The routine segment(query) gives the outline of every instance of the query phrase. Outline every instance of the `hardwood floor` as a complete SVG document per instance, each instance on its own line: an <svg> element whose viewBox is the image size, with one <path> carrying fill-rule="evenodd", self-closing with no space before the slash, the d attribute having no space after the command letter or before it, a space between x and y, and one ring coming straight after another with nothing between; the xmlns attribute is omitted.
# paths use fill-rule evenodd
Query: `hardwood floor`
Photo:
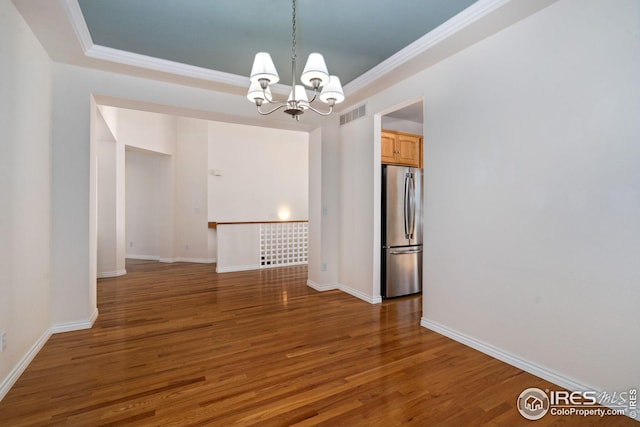
<svg viewBox="0 0 640 427"><path fill-rule="evenodd" d="M339 291L319 293L306 286L306 266L236 273L216 274L214 265L129 261L125 277L98 280L99 317L92 329L53 335L0 405L0 426L98 426L121 425L160 426L223 426L244 425L267 426L461 426L480 425L513 426L583 425L592 426L639 426L628 417L565 417L548 415L536 422L526 420L516 410L516 398L527 387L558 390L556 386L419 326L421 311L421 297L408 297L371 305Z"/></svg>

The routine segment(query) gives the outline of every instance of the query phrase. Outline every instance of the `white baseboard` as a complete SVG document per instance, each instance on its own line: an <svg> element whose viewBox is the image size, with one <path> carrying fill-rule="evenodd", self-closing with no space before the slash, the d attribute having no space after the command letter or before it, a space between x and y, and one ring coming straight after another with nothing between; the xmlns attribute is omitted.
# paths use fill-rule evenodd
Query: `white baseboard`
<svg viewBox="0 0 640 427"><path fill-rule="evenodd" d="M11 388L16 382L29 365L51 336L51 331L48 329L42 334L26 353L18 362L6 378L3 379L0 383L0 401L4 398Z"/></svg>
<svg viewBox="0 0 640 427"><path fill-rule="evenodd" d="M603 391L580 382L563 374L525 359L467 335L461 333L436 322L427 319L423 316L420 323L421 326L436 332L499 360L550 382L555 384L570 391L580 391L591 390L600 395ZM640 412L636 412L635 420L640 420ZM600 404L604 406L608 406L605 402ZM612 389L606 392L611 393Z"/></svg>
<svg viewBox="0 0 640 427"><path fill-rule="evenodd" d="M307 285L317 291L322 292L326 291L339 289L339 285L330 283L326 284L320 284L311 280L307 280Z"/></svg>
<svg viewBox="0 0 640 427"><path fill-rule="evenodd" d="M174 258L174 262L181 262L200 263L215 263L217 259L213 258L200 258L180 257L176 257L178 258Z"/></svg>
<svg viewBox="0 0 640 427"><path fill-rule="evenodd" d="M26 369L51 336L53 334L91 328L98 316L98 310L97 307L87 321L81 321L61 323L53 325L37 340L27 352L18 362L6 378L0 382L0 399L1 401L11 388Z"/></svg>
<svg viewBox="0 0 640 427"><path fill-rule="evenodd" d="M127 254L125 258L130 259L141 260L160 261L160 256L150 255L128 254Z"/></svg>
<svg viewBox="0 0 640 427"><path fill-rule="evenodd" d="M38 338L38 339L18 362L6 378L0 382L0 400L2 400L29 365L51 336L52 334L87 329L91 328L98 316L98 309L96 308L90 317L85 321L66 322L53 325Z"/></svg>
<svg viewBox="0 0 640 427"><path fill-rule="evenodd" d="M90 329L93 325L98 316L98 309L96 308L92 314L89 319L71 322L67 322L55 324L50 328L51 334L60 333L73 331L86 329Z"/></svg>
<svg viewBox="0 0 640 427"><path fill-rule="evenodd" d="M118 276L126 275L126 269L121 269L123 270L111 271L103 272L99 272L97 273L97 277L98 279L103 278L120 277Z"/></svg>
<svg viewBox="0 0 640 427"><path fill-rule="evenodd" d="M322 284L315 282L311 280L307 280L307 285L312 288L320 292L332 290L339 290L358 298L371 304L378 304L382 302L381 296L371 296L345 285L337 283L330 283Z"/></svg>
<svg viewBox="0 0 640 427"><path fill-rule="evenodd" d="M217 258L201 258L181 257L163 258L158 256L152 255L145 255L127 254L126 258L131 259L140 260L144 260L157 261L163 263L185 262L198 263L215 263Z"/></svg>
<svg viewBox="0 0 640 427"><path fill-rule="evenodd" d="M371 304L378 304L382 302L381 296L372 296L364 293L358 290L342 284L338 284L338 289L353 296L358 298Z"/></svg>
<svg viewBox="0 0 640 427"><path fill-rule="evenodd" d="M260 265L256 264L254 265L246 265L232 266L224 267L216 266L216 272L218 273L233 272L241 271L256 270L260 269Z"/></svg>
<svg viewBox="0 0 640 427"><path fill-rule="evenodd" d="M180 257L176 257L174 258L158 258L159 262L164 263L184 262L195 263L215 263L217 259L213 258L200 258Z"/></svg>

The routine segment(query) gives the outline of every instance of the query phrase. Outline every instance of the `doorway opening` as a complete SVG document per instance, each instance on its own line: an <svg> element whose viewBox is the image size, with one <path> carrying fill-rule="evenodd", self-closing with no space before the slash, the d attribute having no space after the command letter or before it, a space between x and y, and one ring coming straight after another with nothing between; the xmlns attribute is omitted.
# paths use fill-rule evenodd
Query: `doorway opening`
<svg viewBox="0 0 640 427"><path fill-rule="evenodd" d="M374 117L374 132L376 143L376 156L374 194L375 235L377 263L374 259L374 276L377 280L379 294L382 299L422 293L422 273L423 269L422 246L423 239L422 224L424 217L422 208L424 197L423 186L424 142L424 119L423 98L412 99L383 111Z"/></svg>

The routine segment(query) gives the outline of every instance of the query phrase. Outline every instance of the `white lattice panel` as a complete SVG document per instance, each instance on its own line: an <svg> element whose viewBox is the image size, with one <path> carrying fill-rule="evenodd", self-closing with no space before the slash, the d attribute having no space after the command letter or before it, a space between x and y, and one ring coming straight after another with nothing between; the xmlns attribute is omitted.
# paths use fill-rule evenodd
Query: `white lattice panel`
<svg viewBox="0 0 640 427"><path fill-rule="evenodd" d="M308 223L304 222L287 222L285 223L264 223L260 225L260 242L261 268L266 268L290 265L308 264Z"/></svg>

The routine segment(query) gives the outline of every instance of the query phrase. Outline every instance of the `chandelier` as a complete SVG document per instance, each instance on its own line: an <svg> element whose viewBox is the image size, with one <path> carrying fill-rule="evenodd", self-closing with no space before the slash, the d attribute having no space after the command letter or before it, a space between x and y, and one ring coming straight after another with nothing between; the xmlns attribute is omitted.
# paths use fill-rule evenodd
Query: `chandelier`
<svg viewBox="0 0 640 427"><path fill-rule="evenodd" d="M307 109L324 116L331 114L335 105L341 102L345 99L342 87L339 78L334 75L329 75L323 56L318 53L311 53L300 77L301 84L296 83L296 0L293 0L292 9L292 54L291 58L292 78L291 91L287 100L278 101L273 98L269 86L279 81L279 76L269 53L265 52L256 53L250 77L251 82L247 97L250 101L255 103L258 112L262 115L268 115L284 107L284 112L290 115L297 120ZM319 110L311 105L317 98L329 106L329 111ZM313 90L313 96L309 101L306 86ZM265 104L273 104L274 107L266 111L261 108Z"/></svg>

